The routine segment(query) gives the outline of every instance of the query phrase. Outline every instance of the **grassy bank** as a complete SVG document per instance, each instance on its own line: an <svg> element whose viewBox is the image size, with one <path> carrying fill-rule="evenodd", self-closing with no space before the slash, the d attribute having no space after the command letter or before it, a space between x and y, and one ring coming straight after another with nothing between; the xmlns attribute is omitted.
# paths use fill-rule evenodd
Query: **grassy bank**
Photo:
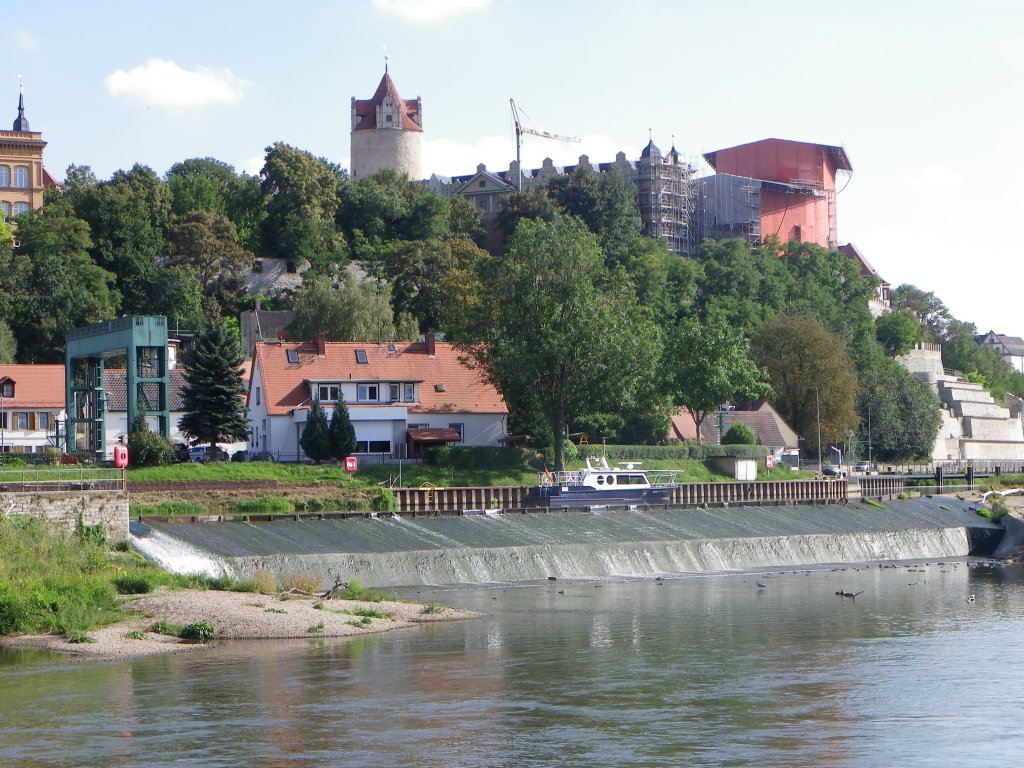
<svg viewBox="0 0 1024 768"><path fill-rule="evenodd" d="M93 528L77 534L55 529L44 521L26 516L0 517L0 625L0 635L35 634L62 634L69 638L78 637L88 630L122 620L125 616L119 595L148 593L159 586L203 588L233 588L255 592L255 584L197 576L184 577L170 574L133 551L126 542L109 543Z"/></svg>

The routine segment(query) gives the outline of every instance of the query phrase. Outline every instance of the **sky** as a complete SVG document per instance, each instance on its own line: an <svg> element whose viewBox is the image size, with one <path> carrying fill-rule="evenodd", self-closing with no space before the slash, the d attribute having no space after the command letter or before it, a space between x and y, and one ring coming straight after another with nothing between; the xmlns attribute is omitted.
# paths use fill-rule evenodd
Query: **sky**
<svg viewBox="0 0 1024 768"><path fill-rule="evenodd" d="M482 162L491 170L506 170L516 154L509 99L515 99L525 126L579 139L579 144L526 136L521 147L524 167L538 167L545 157L570 165L584 152L594 162L612 161L620 149L633 161L650 138L664 151L673 146L708 173L702 154L770 137L845 147L853 168L837 198L839 241L854 243L890 285L910 284L936 294L958 319L1001 333L1024 337L1021 297L1021 193L1014 169L1024 166L1024 142L1018 141L1024 109L1024 4L1016 0L886 0L630 0L296 0L290 3L243 0L148 2L109 0L38 0L5 17L0 36L0 125L16 118L19 83L23 84L27 119L48 143L43 162L59 180L70 164L87 165L102 179L138 163L164 174L173 164L192 157L212 157L258 174L267 147L278 140L348 167L351 98L369 99L387 67L403 99L423 98L423 175L468 175Z"/></svg>

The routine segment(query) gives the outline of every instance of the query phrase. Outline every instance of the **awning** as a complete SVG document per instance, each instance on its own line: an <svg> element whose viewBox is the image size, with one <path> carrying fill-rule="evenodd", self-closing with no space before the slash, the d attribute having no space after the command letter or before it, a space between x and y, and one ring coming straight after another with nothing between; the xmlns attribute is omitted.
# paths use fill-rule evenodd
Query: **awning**
<svg viewBox="0 0 1024 768"><path fill-rule="evenodd" d="M411 428L407 430L407 436L410 442L427 443L439 443L462 442L462 437L457 430L450 428Z"/></svg>

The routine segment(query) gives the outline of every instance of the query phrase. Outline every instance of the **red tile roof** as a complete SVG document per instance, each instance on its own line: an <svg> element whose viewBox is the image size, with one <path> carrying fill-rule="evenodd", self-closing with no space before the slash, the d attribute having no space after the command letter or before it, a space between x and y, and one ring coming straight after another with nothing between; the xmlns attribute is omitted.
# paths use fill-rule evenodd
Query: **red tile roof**
<svg viewBox="0 0 1024 768"><path fill-rule="evenodd" d="M790 446L772 412L768 410L747 410L737 409L724 413L724 432L737 423L744 423L753 430L760 444L774 448L788 448L797 446ZM696 440L696 429L693 417L687 409L681 408L672 416L669 438L679 440ZM701 425L701 439L705 442L717 444L720 438L718 420L718 410L707 415Z"/></svg>
<svg viewBox="0 0 1024 768"><path fill-rule="evenodd" d="M405 130L421 132L423 127L413 118L419 113L418 105L413 101L407 102L401 98L390 76L386 72L372 98L368 100L354 100L355 113L361 119L352 130L367 130L377 128L377 108L383 103L385 96L389 96L399 107L401 118L401 128Z"/></svg>
<svg viewBox="0 0 1024 768"><path fill-rule="evenodd" d="M11 380L14 384L14 398L4 398L3 406L5 410L34 408L43 409L63 409L65 404L64 365L11 365L0 365L0 381Z"/></svg>
<svg viewBox="0 0 1024 768"><path fill-rule="evenodd" d="M254 371L258 369L265 402L270 415L282 415L307 404L310 394L309 381L334 382L419 382L419 402L406 404L410 413L507 413L507 407L496 387L484 381L480 373L462 364L458 351L449 343L436 342L434 355L428 355L426 343L395 343L393 353L387 344L378 345L361 342L325 342L323 356L318 356L316 344L304 342L259 342L254 349ZM356 350L364 350L366 357L366 364L357 363ZM288 363L288 351L294 351L298 363Z"/></svg>

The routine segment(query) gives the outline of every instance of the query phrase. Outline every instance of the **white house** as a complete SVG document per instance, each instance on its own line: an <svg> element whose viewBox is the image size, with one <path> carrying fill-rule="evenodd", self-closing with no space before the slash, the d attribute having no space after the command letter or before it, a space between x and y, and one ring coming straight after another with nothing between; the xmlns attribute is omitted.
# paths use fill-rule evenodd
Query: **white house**
<svg viewBox="0 0 1024 768"><path fill-rule="evenodd" d="M990 331L986 334L977 336L976 339L979 344L995 348L1003 358L1015 371L1024 373L1024 339L997 333Z"/></svg>
<svg viewBox="0 0 1024 768"><path fill-rule="evenodd" d="M65 412L64 365L10 365L0 365L0 453L41 453L56 446L55 428L58 421L63 421Z"/></svg>
<svg viewBox="0 0 1024 768"><path fill-rule="evenodd" d="M325 342L322 337L314 342L260 342L255 344L248 402L251 431L249 450L287 462L305 459L299 442L312 402L317 397L330 419L335 403L344 398L356 433L357 454L372 454L382 458L419 457L427 446L442 444L460 444L474 446L497 446L505 433L507 406L497 389L460 361L458 352L448 343L436 342L430 333L423 342L378 344L358 342Z"/></svg>

